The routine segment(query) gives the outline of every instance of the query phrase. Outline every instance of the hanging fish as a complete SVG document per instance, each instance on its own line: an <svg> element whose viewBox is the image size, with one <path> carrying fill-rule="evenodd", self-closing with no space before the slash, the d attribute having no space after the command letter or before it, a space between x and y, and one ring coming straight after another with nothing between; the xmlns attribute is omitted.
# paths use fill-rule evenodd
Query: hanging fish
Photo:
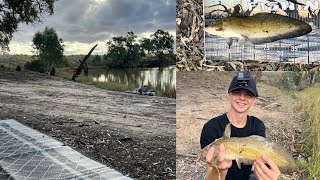
<svg viewBox="0 0 320 180"><path fill-rule="evenodd" d="M236 17L232 16L224 18L205 27L204 31L210 34L218 36L225 38L229 47L229 49L232 44L233 38L239 38L241 44L243 44L245 40L249 41L253 44L260 44L272 42L282 39L285 39L297 37L305 35L311 32L312 30L311 26L307 23L302 21L285 16L269 13L259 13L253 16L241 17Z"/></svg>

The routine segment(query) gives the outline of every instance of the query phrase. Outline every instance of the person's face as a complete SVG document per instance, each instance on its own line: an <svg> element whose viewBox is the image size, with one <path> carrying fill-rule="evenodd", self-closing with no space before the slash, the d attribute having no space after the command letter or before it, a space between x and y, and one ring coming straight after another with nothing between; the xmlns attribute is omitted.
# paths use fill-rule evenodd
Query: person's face
<svg viewBox="0 0 320 180"><path fill-rule="evenodd" d="M242 89L238 89L229 93L228 98L231 104L231 108L236 111L236 112L241 113L247 112L252 105L255 101L256 99L255 97L250 91Z"/></svg>

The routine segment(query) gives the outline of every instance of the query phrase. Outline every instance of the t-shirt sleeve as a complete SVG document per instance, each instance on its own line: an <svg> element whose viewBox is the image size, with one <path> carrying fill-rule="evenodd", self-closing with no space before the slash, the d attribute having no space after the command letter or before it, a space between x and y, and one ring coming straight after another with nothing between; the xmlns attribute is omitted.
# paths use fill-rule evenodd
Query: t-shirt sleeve
<svg viewBox="0 0 320 180"><path fill-rule="evenodd" d="M216 139L219 138L218 135L217 131L213 125L209 123L211 122L210 121L204 125L201 133L200 141L201 149L205 147L211 143Z"/></svg>

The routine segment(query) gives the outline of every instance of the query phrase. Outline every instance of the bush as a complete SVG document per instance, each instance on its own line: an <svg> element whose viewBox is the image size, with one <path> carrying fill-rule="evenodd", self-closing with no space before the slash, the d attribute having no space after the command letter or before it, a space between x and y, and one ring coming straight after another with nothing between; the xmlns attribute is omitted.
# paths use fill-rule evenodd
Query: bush
<svg viewBox="0 0 320 180"><path fill-rule="evenodd" d="M284 72L281 77L279 81L279 87L283 88L282 89L299 91L311 86L319 81L320 74L316 72L306 72L308 71L300 72L295 72L289 71L291 72Z"/></svg>
<svg viewBox="0 0 320 180"><path fill-rule="evenodd" d="M47 72L47 65L41 61L39 60L34 60L30 62L27 62L25 65L25 67L28 71L29 70L37 72L43 73Z"/></svg>
<svg viewBox="0 0 320 180"><path fill-rule="evenodd" d="M65 58L62 60L63 61L58 64L57 65L58 68L65 67L69 67L70 65L70 64L67 58Z"/></svg>

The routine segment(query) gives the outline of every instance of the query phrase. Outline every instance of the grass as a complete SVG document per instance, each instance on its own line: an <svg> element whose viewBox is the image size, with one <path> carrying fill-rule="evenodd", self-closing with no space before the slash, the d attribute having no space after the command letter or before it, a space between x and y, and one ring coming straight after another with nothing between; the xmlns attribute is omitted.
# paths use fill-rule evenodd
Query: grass
<svg viewBox="0 0 320 180"><path fill-rule="evenodd" d="M298 93L299 106L300 110L304 112L306 116L305 123L305 131L304 135L307 141L307 145L305 148L308 154L307 160L300 161L301 163L307 170L308 175L308 179L315 179L320 177L320 129L319 131L320 123L320 94L319 96L320 88L320 83L313 86L302 91Z"/></svg>

